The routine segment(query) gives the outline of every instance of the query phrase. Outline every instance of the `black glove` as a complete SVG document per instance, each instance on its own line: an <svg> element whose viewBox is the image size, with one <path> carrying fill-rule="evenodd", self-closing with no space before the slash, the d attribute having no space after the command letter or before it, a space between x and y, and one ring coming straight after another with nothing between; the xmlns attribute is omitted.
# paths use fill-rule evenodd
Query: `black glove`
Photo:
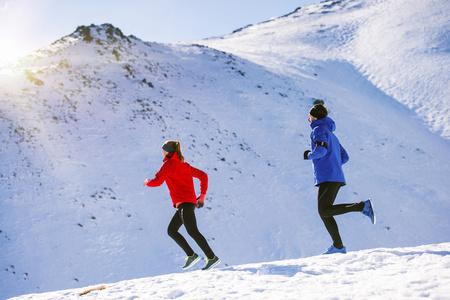
<svg viewBox="0 0 450 300"><path fill-rule="evenodd" d="M202 201L200 200L200 196L199 198L198 196L197 201L196 207L198 208L202 208L204 205L204 201ZM203 199L204 200L204 196Z"/></svg>
<svg viewBox="0 0 450 300"><path fill-rule="evenodd" d="M304 159L304 160L308 160L308 155L311 151L310 150L306 150L303 155Z"/></svg>

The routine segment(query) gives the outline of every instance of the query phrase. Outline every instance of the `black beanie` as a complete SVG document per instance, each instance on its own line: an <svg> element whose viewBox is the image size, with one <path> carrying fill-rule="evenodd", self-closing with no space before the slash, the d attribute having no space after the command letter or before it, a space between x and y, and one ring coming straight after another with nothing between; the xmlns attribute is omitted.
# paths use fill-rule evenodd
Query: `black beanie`
<svg viewBox="0 0 450 300"><path fill-rule="evenodd" d="M309 113L312 116L318 119L323 119L321 118L327 117L328 113L328 112L327 108L323 105L321 104L317 104L312 107Z"/></svg>

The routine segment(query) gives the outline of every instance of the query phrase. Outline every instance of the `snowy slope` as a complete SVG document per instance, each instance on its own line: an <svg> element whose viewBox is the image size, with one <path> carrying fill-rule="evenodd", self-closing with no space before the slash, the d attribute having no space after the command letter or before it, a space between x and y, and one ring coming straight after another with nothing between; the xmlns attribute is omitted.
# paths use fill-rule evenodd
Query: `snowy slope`
<svg viewBox="0 0 450 300"><path fill-rule="evenodd" d="M356 70L381 90L417 113L431 129L446 138L450 138L450 76L448 71L450 64L450 24L449 20L450 8L447 0L431 0L419 1L397 0L334 0L301 8L286 16L243 29L227 36L199 41L197 43L232 53L269 67L281 73L302 77L311 67L311 60L328 61L345 61L354 66Z"/></svg>
<svg viewBox="0 0 450 300"><path fill-rule="evenodd" d="M429 298L434 299L446 299L450 293L450 243L394 249L381 248L354 252L344 255L318 256L265 263L243 265L232 267L227 267L209 271L195 271L182 274L171 274L114 283L48 293L27 295L13 299L19 300L30 299L150 299L407 299ZM105 287L80 296L81 293L100 287Z"/></svg>
<svg viewBox="0 0 450 300"><path fill-rule="evenodd" d="M166 139L180 139L187 162L209 173L210 181L206 207L197 212L199 227L221 259L224 267L313 256L324 251L331 243L316 211L316 189L313 185L311 163L302 160L301 153L309 147L309 125L305 119L314 99L324 99L331 110L330 115L337 123L337 134L350 155L350 162L344 167L348 184L340 193L337 202L357 202L372 196L378 213L378 223L374 227L367 218L358 213L337 218L344 242L350 251L383 247L404 247L448 242L448 232L450 228L448 195L450 187L444 184L449 174L450 143L432 132L407 108L375 86L348 61L305 59L296 74L282 59L277 70L257 60L253 62L228 53L197 45L146 43L134 37L124 37L118 29L109 25L79 27L76 32L33 54L11 71L2 70L0 77L0 119L1 145L0 168L0 250L0 298L32 293L84 287L93 284L180 272L185 255L166 234L166 227L173 213L166 187L151 189L142 186L145 178L152 177L161 165L160 147ZM274 61L275 55L267 54L267 60Z"/></svg>

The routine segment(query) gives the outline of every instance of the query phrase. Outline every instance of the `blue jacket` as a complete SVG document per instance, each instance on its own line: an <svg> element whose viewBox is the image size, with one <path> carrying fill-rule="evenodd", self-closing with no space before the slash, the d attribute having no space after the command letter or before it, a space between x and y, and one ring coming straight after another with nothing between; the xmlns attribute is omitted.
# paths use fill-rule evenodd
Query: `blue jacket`
<svg viewBox="0 0 450 300"><path fill-rule="evenodd" d="M314 178L316 186L323 182L340 182L345 186L345 177L341 166L348 161L349 157L345 149L341 145L338 139L333 132L336 128L335 122L330 117L327 117L310 122L312 130L310 137L311 137L311 145L312 151L308 155L308 159L312 159L313 164ZM326 142L327 148L324 146L316 146L316 142Z"/></svg>

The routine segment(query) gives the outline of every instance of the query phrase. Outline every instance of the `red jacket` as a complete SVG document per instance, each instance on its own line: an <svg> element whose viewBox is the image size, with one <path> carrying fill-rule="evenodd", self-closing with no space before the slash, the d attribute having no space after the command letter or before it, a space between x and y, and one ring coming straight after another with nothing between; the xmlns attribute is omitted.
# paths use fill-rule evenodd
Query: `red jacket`
<svg viewBox="0 0 450 300"><path fill-rule="evenodd" d="M198 178L200 182L201 195L205 195L208 187L208 177L206 173L189 165L187 162L181 162L177 154L175 152L169 154L164 158L162 167L156 174L154 178L150 180L148 178L145 182L145 185L151 187L156 187L161 185L166 181L174 207L176 207L183 202L187 202L197 204L197 198L194 187L193 177Z"/></svg>

